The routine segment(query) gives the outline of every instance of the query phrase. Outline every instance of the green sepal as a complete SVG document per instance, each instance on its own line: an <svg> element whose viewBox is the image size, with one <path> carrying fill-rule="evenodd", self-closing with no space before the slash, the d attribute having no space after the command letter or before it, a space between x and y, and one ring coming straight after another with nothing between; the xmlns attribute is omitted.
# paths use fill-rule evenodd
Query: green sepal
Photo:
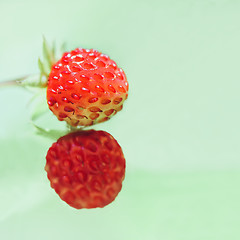
<svg viewBox="0 0 240 240"><path fill-rule="evenodd" d="M55 62L52 49L49 45L44 36L43 38L43 63L45 71L44 72L48 75L49 75L52 65Z"/></svg>
<svg viewBox="0 0 240 240"><path fill-rule="evenodd" d="M44 65L40 58L38 58L38 66L41 74L47 76L47 71L49 70L46 70Z"/></svg>
<svg viewBox="0 0 240 240"><path fill-rule="evenodd" d="M43 136L56 141L56 140L65 135L70 132L66 130L59 130L45 129L37 125L32 122L32 123L36 130L36 134L39 134L37 135Z"/></svg>
<svg viewBox="0 0 240 240"><path fill-rule="evenodd" d="M53 41L52 50L53 61L56 62L56 43L57 42Z"/></svg>
<svg viewBox="0 0 240 240"><path fill-rule="evenodd" d="M63 53L62 47L60 47L57 52L56 45L54 42L50 47L50 45L47 41L43 35L43 46L42 44L43 53L42 51L43 58L38 58L38 66L40 73L36 75L32 76L29 76L21 79L18 83L21 83L22 86L27 87L34 87L43 88L47 86L48 77L50 73L53 64L56 62L56 55L60 55L58 57Z"/></svg>
<svg viewBox="0 0 240 240"><path fill-rule="evenodd" d="M42 74L35 74L37 75L32 75L21 79L21 80L17 81L24 87L32 87L45 88L47 85L47 79L46 77L41 75Z"/></svg>
<svg viewBox="0 0 240 240"><path fill-rule="evenodd" d="M60 52L62 53L66 51L66 44L67 46L66 42L63 42L61 46L60 47Z"/></svg>

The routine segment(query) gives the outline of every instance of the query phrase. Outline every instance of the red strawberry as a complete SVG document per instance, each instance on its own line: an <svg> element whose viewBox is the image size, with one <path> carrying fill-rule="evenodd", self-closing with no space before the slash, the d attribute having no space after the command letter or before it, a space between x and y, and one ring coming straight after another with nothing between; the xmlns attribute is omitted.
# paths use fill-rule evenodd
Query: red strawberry
<svg viewBox="0 0 240 240"><path fill-rule="evenodd" d="M69 124L73 126L79 126L77 125L87 126L106 121L122 109L123 103L126 99L128 95L128 83L125 74L122 69L118 68L115 62L105 55L93 49L90 50L77 48L73 51L64 53L61 59L53 65L48 80L47 99L50 110L57 116L60 121L64 120Z"/></svg>
<svg viewBox="0 0 240 240"><path fill-rule="evenodd" d="M46 158L47 161L45 169L52 188L54 188L59 197L64 201L71 206L78 209L85 208L90 208L103 207L111 202L115 199L122 187L122 182L125 175L125 160L121 148L117 142L109 133L102 131L88 130L90 131L80 131L71 133L60 138L49 149Z"/></svg>

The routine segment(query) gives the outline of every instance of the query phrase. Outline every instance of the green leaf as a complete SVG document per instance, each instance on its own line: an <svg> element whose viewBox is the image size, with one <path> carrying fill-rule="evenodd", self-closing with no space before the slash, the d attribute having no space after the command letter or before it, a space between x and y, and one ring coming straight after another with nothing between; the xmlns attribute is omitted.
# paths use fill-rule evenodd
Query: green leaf
<svg viewBox="0 0 240 240"><path fill-rule="evenodd" d="M61 53L62 53L66 51L66 42L63 42L60 48Z"/></svg>
<svg viewBox="0 0 240 240"><path fill-rule="evenodd" d="M38 58L38 66L41 74L46 75L47 75L44 65L40 58Z"/></svg>
<svg viewBox="0 0 240 240"><path fill-rule="evenodd" d="M52 45L52 63L55 63L56 61L55 56L56 58L56 42L54 41Z"/></svg>
<svg viewBox="0 0 240 240"><path fill-rule="evenodd" d="M37 131L36 132L38 135L49 138L55 140L59 139L62 136L66 135L69 132L65 130L55 130L45 129L37 125L32 122L33 125Z"/></svg>
<svg viewBox="0 0 240 240"><path fill-rule="evenodd" d="M53 63L52 50L49 46L47 41L46 40L44 36L43 39L43 52L44 62L48 64L47 65L49 69L50 70Z"/></svg>
<svg viewBox="0 0 240 240"><path fill-rule="evenodd" d="M43 79L41 79L39 74L35 74L37 75L28 76L20 80L19 83L24 87L35 87L42 88L46 87L46 83L41 80Z"/></svg>

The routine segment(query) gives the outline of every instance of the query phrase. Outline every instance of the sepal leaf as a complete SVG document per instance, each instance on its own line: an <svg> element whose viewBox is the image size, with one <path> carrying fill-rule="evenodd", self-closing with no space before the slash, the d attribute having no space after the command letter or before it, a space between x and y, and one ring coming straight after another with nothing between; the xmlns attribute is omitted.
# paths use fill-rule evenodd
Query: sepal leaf
<svg viewBox="0 0 240 240"><path fill-rule="evenodd" d="M17 82L19 83L24 87L35 87L42 88L46 87L47 83L47 81L46 77L42 76L40 75L42 74L38 74L34 75L28 76L24 78L23 78Z"/></svg>
<svg viewBox="0 0 240 240"><path fill-rule="evenodd" d="M32 122L32 123L36 130L36 134L38 134L38 135L46 137L56 141L56 140L70 132L66 131L68 130L55 130L49 129L45 128L47 129L41 127L37 125Z"/></svg>
<svg viewBox="0 0 240 240"><path fill-rule="evenodd" d="M48 71L49 70L47 73L49 74L50 71L53 64L54 64L55 60L54 51L54 47L50 47L48 43L45 38L44 36L43 38L43 62L46 67L48 67Z"/></svg>

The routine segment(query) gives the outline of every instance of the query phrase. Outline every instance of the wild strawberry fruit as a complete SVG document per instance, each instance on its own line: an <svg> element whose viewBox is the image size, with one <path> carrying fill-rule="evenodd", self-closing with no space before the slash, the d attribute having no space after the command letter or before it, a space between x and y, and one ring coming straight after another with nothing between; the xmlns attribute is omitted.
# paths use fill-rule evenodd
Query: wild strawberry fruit
<svg viewBox="0 0 240 240"><path fill-rule="evenodd" d="M64 53L61 59L53 65L48 79L47 92L47 100L49 108L57 117L60 121L64 120L69 124L73 126L79 126L77 125L87 126L106 121L123 108L123 102L127 99L128 93L128 83L124 71L118 67L116 63L107 56L95 50L77 48L73 51Z"/></svg>
<svg viewBox="0 0 240 240"><path fill-rule="evenodd" d="M60 138L49 149L46 158L47 162L45 168L52 187L60 197L64 201L71 206L78 209L85 208L90 208L103 207L110 203L115 199L122 187L122 182L125 175L125 159L121 148L117 142L109 133L102 131L88 130L90 131L79 131L71 133Z"/></svg>

